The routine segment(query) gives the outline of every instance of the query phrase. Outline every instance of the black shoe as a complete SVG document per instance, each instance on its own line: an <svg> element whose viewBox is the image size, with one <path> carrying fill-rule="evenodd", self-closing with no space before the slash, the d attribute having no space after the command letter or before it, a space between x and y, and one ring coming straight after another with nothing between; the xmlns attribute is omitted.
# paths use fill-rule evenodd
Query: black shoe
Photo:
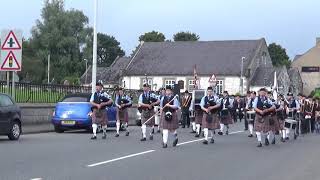
<svg viewBox="0 0 320 180"><path fill-rule="evenodd" d="M201 136L198 134L196 134L195 137L198 138Z"/></svg>
<svg viewBox="0 0 320 180"><path fill-rule="evenodd" d="M125 135L128 136L129 136L130 133L128 132L127 131Z"/></svg>
<svg viewBox="0 0 320 180"><path fill-rule="evenodd" d="M115 137L119 137L119 136L118 132L115 136Z"/></svg>
<svg viewBox="0 0 320 180"><path fill-rule="evenodd" d="M223 132L219 131L221 132L218 132L219 135L223 135Z"/></svg>
<svg viewBox="0 0 320 180"><path fill-rule="evenodd" d="M195 133L197 132L192 130L190 133Z"/></svg>
<svg viewBox="0 0 320 180"><path fill-rule="evenodd" d="M266 137L265 141L265 145L268 146L269 145L269 141Z"/></svg>
<svg viewBox="0 0 320 180"><path fill-rule="evenodd" d="M289 137L286 137L285 140L289 140Z"/></svg>
<svg viewBox="0 0 320 180"><path fill-rule="evenodd" d="M162 143L163 147L163 148L167 148L167 144Z"/></svg>
<svg viewBox="0 0 320 180"><path fill-rule="evenodd" d="M175 138L174 142L173 143L173 147L176 147L178 143L178 138Z"/></svg>
<svg viewBox="0 0 320 180"><path fill-rule="evenodd" d="M97 136L93 136L92 135L91 140L96 140L97 138Z"/></svg>
<svg viewBox="0 0 320 180"><path fill-rule="evenodd" d="M258 147L262 147L262 143L261 142L256 146Z"/></svg>
<svg viewBox="0 0 320 180"><path fill-rule="evenodd" d="M185 126L182 126L182 128L185 128Z"/></svg>
<svg viewBox="0 0 320 180"><path fill-rule="evenodd" d="M146 141L146 138L143 138L139 141Z"/></svg>
<svg viewBox="0 0 320 180"><path fill-rule="evenodd" d="M213 138L211 138L210 143L213 144L215 142Z"/></svg>
<svg viewBox="0 0 320 180"><path fill-rule="evenodd" d="M159 130L161 129L157 130L157 134L158 133L162 132Z"/></svg>
<svg viewBox="0 0 320 180"><path fill-rule="evenodd" d="M249 134L248 137L250 137L250 138L254 136L251 134Z"/></svg>
<svg viewBox="0 0 320 180"><path fill-rule="evenodd" d="M276 142L275 138L273 139L271 144L274 144L272 145L276 144Z"/></svg>
<svg viewBox="0 0 320 180"><path fill-rule="evenodd" d="M153 135L150 135L149 140L153 140Z"/></svg>
<svg viewBox="0 0 320 180"><path fill-rule="evenodd" d="M201 143L206 144L208 144L208 142L209 141L205 140Z"/></svg>

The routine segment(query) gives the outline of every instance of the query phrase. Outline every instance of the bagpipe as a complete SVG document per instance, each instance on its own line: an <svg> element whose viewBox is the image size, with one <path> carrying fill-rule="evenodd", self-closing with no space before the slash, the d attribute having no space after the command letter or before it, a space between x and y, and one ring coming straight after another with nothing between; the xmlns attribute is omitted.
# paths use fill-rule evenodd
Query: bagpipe
<svg viewBox="0 0 320 180"><path fill-rule="evenodd" d="M129 100L125 98L122 98L120 99L118 104L121 105L125 105L120 108L118 108L122 110L132 106L132 103L128 104L130 101Z"/></svg>
<svg viewBox="0 0 320 180"><path fill-rule="evenodd" d="M152 106L150 108L141 106L138 107L138 110L140 113L144 110L153 110L155 105L153 105L154 103L158 101L159 100L155 97L151 97L151 96L147 99L149 99L148 102L149 106L150 105Z"/></svg>
<svg viewBox="0 0 320 180"><path fill-rule="evenodd" d="M262 109L259 109L263 111L271 108L272 106L273 105L269 104L267 99L263 101L262 102ZM266 116L267 116L273 113L274 112L269 111L271 112L269 112L262 114L258 112L255 113L263 117Z"/></svg>
<svg viewBox="0 0 320 180"><path fill-rule="evenodd" d="M215 106L218 104L214 101L209 101L203 106L206 108L213 107L211 106ZM210 110L210 114L211 112L212 114L218 112L219 110L219 108L215 108L215 109Z"/></svg>

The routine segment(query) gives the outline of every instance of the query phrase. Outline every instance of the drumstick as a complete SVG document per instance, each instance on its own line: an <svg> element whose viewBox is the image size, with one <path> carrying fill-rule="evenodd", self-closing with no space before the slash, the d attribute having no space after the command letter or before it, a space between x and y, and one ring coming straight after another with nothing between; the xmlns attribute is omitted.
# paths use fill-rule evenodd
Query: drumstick
<svg viewBox="0 0 320 180"><path fill-rule="evenodd" d="M143 123L143 125L144 125L148 122L154 117L155 117L156 113L152 116L148 119L148 120ZM179 96L177 95L175 95L173 99L168 102L167 104L169 104L177 97ZM160 108L160 112L162 109L164 108Z"/></svg>

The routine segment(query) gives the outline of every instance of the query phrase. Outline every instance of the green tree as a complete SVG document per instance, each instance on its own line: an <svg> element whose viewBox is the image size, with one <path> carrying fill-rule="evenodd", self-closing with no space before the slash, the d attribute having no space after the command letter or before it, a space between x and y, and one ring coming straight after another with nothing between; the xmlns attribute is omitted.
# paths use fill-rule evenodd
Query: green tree
<svg viewBox="0 0 320 180"><path fill-rule="evenodd" d="M286 66L288 68L290 67L291 63L289 59L289 57L286 52L286 49L281 47L282 46L275 43L271 43L273 44L269 44L268 49L272 62L272 64L276 67L282 66Z"/></svg>
<svg viewBox="0 0 320 180"><path fill-rule="evenodd" d="M152 32L148 32L144 34L139 37L139 41L150 42L164 42L165 40L165 35L163 33L154 31L150 31Z"/></svg>
<svg viewBox="0 0 320 180"><path fill-rule="evenodd" d="M199 35L198 35L194 33L188 32L189 31L185 32L182 31L177 33L173 36L174 41L198 41L200 39Z"/></svg>
<svg viewBox="0 0 320 180"><path fill-rule="evenodd" d="M125 52L121 49L120 44L115 38L115 37L107 35L108 34L98 33L97 36L97 42L98 40L97 49L97 62L99 66L110 66L116 58L117 56L121 57L125 55ZM92 60L92 54L93 48L92 50L93 42L93 33L91 33L91 37L88 40L84 49L84 58L89 59L87 60Z"/></svg>
<svg viewBox="0 0 320 180"><path fill-rule="evenodd" d="M72 9L70 10L65 10L63 0L46 0L41 13L41 19L36 21L36 26L33 27L32 32L31 45L34 50L37 57L42 60L43 64L47 64L47 57L49 53L51 57L51 67L50 65L51 72L50 76L55 79L55 82L61 83L64 77L72 76L79 77L84 72L85 66L81 52L81 47L85 46L86 39L89 36L88 31L88 17L85 16L82 11Z"/></svg>

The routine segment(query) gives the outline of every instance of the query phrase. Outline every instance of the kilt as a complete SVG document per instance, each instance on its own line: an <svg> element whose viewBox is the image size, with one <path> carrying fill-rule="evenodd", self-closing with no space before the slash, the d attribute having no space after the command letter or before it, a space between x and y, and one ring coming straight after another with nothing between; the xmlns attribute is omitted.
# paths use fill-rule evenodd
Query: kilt
<svg viewBox="0 0 320 180"><path fill-rule="evenodd" d="M227 110L226 113L227 114L223 114L221 110L221 116L220 119L221 117L220 123L225 125L232 124L233 124L233 120L231 116L231 114L229 110Z"/></svg>
<svg viewBox="0 0 320 180"><path fill-rule="evenodd" d="M217 113L211 114L211 115L213 119L212 118L212 122L209 123L207 120L207 117L210 115L206 113L203 113L202 123L202 127L205 128L207 128L211 130L220 129L220 124L219 120L218 115Z"/></svg>
<svg viewBox="0 0 320 180"><path fill-rule="evenodd" d="M175 110L172 114L172 120L170 121L165 120L165 117L163 112L161 115L161 120L162 126L161 124L162 129L169 129L167 130L172 131L178 129L179 125L177 112Z"/></svg>
<svg viewBox="0 0 320 180"><path fill-rule="evenodd" d="M263 132L265 133L269 131L270 130L270 126L269 121L270 116L262 116L258 114L256 114L254 124L254 130L257 132Z"/></svg>
<svg viewBox="0 0 320 180"><path fill-rule="evenodd" d="M92 116L91 115L92 119L92 124L101 124L102 126L107 125L108 120L107 116L107 112L106 109L102 109L98 110L99 109L93 109ZM100 113L97 111L101 111L100 114L101 112L101 117L97 117L97 115L96 117L97 113Z"/></svg>
<svg viewBox="0 0 320 180"><path fill-rule="evenodd" d="M196 110L195 113L195 123L198 124L202 124L202 122L203 114L204 114L202 110Z"/></svg>
<svg viewBox="0 0 320 180"><path fill-rule="evenodd" d="M128 109L127 108L123 109L121 109L117 108L117 120L120 120L120 122L127 123L128 123Z"/></svg>
<svg viewBox="0 0 320 180"><path fill-rule="evenodd" d="M142 110L141 117L141 123L143 124L151 117L155 114L154 110L152 109L150 110ZM155 119L154 117L146 123L146 125L151 126L155 125Z"/></svg>
<svg viewBox="0 0 320 180"><path fill-rule="evenodd" d="M269 118L269 129L270 127L269 131L271 131L275 132L280 130L279 123L278 119L276 115L272 115L268 116Z"/></svg>

